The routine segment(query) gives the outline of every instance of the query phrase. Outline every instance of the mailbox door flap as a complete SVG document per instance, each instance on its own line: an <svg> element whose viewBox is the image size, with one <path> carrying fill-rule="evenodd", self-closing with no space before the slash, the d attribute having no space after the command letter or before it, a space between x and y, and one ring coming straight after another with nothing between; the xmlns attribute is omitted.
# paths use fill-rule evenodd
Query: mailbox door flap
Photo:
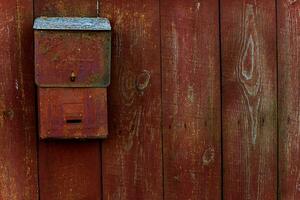
<svg viewBox="0 0 300 200"><path fill-rule="evenodd" d="M40 137L44 139L47 138L59 138L63 139L74 138L105 138L108 132L107 123L107 98L106 89L96 88L39 88L39 104L40 112L39 116L40 128Z"/></svg>
<svg viewBox="0 0 300 200"><path fill-rule="evenodd" d="M35 78L36 84L40 87L107 87L110 82L110 69L111 37L109 31L74 31L40 30L35 30Z"/></svg>

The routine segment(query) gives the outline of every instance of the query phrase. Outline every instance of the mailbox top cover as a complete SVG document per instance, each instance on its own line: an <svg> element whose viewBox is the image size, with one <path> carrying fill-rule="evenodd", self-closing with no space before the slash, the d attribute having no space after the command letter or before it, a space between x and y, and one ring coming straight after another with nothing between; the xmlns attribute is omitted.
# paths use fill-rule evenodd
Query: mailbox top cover
<svg viewBox="0 0 300 200"><path fill-rule="evenodd" d="M111 26L109 20L105 18L93 18L73 17L41 17L35 19L33 28L36 30L77 30L104 31L109 31L111 30Z"/></svg>

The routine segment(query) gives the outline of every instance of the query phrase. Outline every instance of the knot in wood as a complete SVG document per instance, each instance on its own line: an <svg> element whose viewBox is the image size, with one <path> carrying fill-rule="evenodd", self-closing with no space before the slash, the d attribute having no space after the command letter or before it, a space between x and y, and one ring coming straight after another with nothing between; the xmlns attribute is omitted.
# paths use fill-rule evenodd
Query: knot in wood
<svg viewBox="0 0 300 200"><path fill-rule="evenodd" d="M142 91L146 89L148 87L150 80L151 75L149 71L148 70L144 70L142 73L137 76L136 81L136 86L137 90Z"/></svg>
<svg viewBox="0 0 300 200"><path fill-rule="evenodd" d="M4 119L8 119L11 120L13 118L14 114L13 110L6 110L2 112L3 117Z"/></svg>

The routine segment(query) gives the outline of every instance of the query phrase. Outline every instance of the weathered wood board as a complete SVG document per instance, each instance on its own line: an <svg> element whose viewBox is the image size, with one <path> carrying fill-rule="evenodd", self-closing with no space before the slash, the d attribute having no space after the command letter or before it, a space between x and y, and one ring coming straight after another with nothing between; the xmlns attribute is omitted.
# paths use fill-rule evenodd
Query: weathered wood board
<svg viewBox="0 0 300 200"><path fill-rule="evenodd" d="M221 199L221 110L220 87L219 22L219 6L217 0L210 1L176 0L161 0L161 36L162 46L161 50L162 62L163 137L164 175L164 193L165 199L195 199L216 200Z"/></svg>
<svg viewBox="0 0 300 200"><path fill-rule="evenodd" d="M155 199L252 200L296 200L300 199L300 144L300 111L299 95L300 75L299 63L300 3L296 0L213 0L209 1L179 0L33 0L0 0L0 200L66 200ZM109 137L102 143L98 140L51 140L37 141L37 124L36 91L34 86L33 39L32 16L107 17L111 20L113 29L112 46L112 80L108 92Z"/></svg>
<svg viewBox="0 0 300 200"><path fill-rule="evenodd" d="M277 112L276 65L276 21L275 1L271 0L262 1L248 0L221 0L221 29L222 63L222 92L223 158L223 197L225 200L238 199L248 199L271 200L276 199L277 185Z"/></svg>
<svg viewBox="0 0 300 200"><path fill-rule="evenodd" d="M99 0L49 0L34 0L34 6L35 10L34 12L35 16L56 17L93 17L97 16L98 12L98 2Z"/></svg>
<svg viewBox="0 0 300 200"><path fill-rule="evenodd" d="M84 199L91 200L101 200L101 167L100 146L98 141L92 141L88 142L84 141L74 141L67 140L63 141L40 141L39 152L39 174L40 200L80 200Z"/></svg>
<svg viewBox="0 0 300 200"><path fill-rule="evenodd" d="M35 99L33 56L33 33L32 28L33 14L32 0L1 0L0 3L0 94L0 200L38 200L37 158L36 131Z"/></svg>
<svg viewBox="0 0 300 200"><path fill-rule="evenodd" d="M102 151L103 183L103 199L163 199L162 166L161 118L161 87L160 64L160 35L159 12L159 0L152 0L100 0L100 16L107 17L111 20L113 29L112 44L112 81L109 90L108 100L109 126L109 135L107 140L103 141Z"/></svg>
<svg viewBox="0 0 300 200"><path fill-rule="evenodd" d="M57 141L40 141L39 146L39 161L40 199L43 200L78 200L87 199L96 200L101 199L101 150L99 141L86 141L82 142L78 141ZM35 16L38 17L43 16L52 17L57 16L61 17L72 16L86 16L93 17L97 16L97 4L96 0L79 1L63 0L35 0Z"/></svg>
<svg viewBox="0 0 300 200"><path fill-rule="evenodd" d="M300 43L299 39L300 29L300 5L299 1L279 0L277 5L278 7L278 82L278 103L279 109L278 107L279 139L279 200L296 200L300 199L300 161L299 157L300 153L300 112L300 100L299 102L300 92L299 88L300 84L300 70L299 66L300 62Z"/></svg>

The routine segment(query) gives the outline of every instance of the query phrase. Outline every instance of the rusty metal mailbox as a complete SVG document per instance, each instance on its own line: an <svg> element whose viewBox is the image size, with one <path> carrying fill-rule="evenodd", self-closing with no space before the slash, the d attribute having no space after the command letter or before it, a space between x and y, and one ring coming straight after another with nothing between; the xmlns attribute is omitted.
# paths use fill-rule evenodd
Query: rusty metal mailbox
<svg viewBox="0 0 300 200"><path fill-rule="evenodd" d="M107 95L106 88L110 84L111 40L111 27L109 21L103 18L37 18L34 23L35 49L35 81L38 88L39 132L41 138L60 138L64 139L81 138L104 138L108 135L107 114Z"/></svg>

